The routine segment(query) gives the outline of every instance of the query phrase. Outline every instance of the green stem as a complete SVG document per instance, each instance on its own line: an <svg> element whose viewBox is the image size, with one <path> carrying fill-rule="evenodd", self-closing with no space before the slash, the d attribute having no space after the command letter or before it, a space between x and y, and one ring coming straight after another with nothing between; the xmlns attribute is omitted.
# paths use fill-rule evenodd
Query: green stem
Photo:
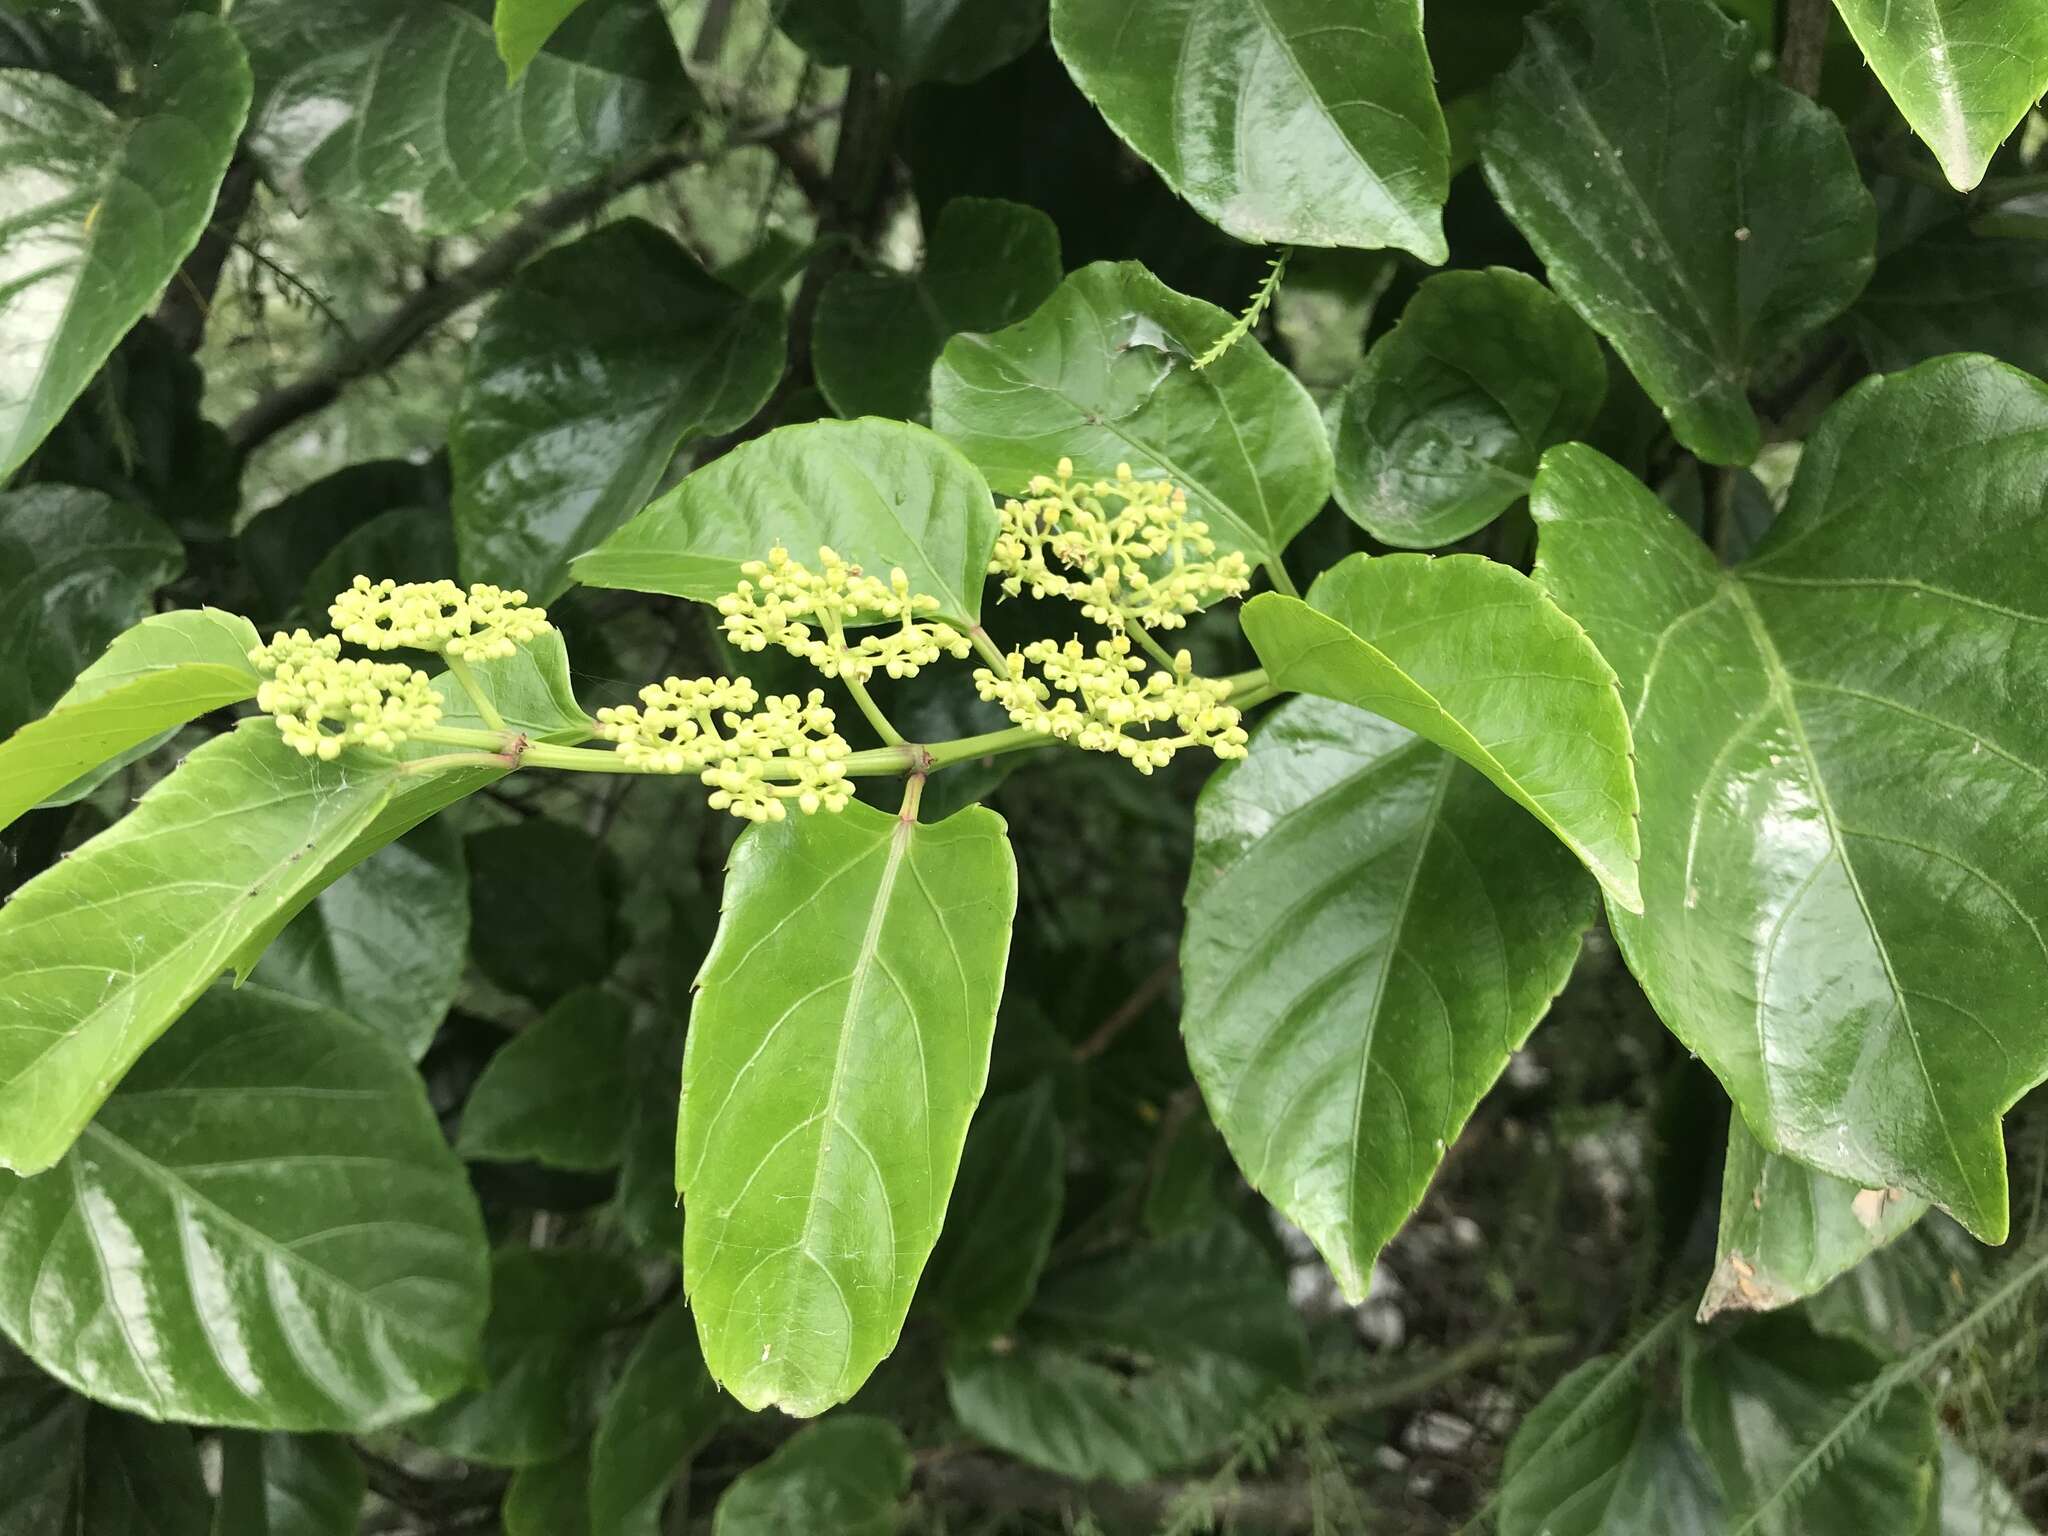
<svg viewBox="0 0 2048 1536"><path fill-rule="evenodd" d="M1281 556L1276 554L1262 565L1266 572L1273 588L1277 592L1290 597L1299 597L1300 593L1286 569Z"/></svg>
<svg viewBox="0 0 2048 1536"><path fill-rule="evenodd" d="M907 778L899 815L899 819L907 823L915 823L926 776L923 772L913 772Z"/></svg>
<svg viewBox="0 0 2048 1536"><path fill-rule="evenodd" d="M1020 726L928 745L923 748L928 772L961 762L1054 745L1056 737L1026 727Z"/></svg>
<svg viewBox="0 0 2048 1536"><path fill-rule="evenodd" d="M982 627L977 625L968 630L968 636L978 655L984 660L995 675L1006 680L1011 677L1007 657L994 643Z"/></svg>
<svg viewBox="0 0 2048 1536"><path fill-rule="evenodd" d="M517 764L500 753L480 752L457 752L410 760L400 766L399 773L409 777L459 768L485 767L509 770Z"/></svg>
<svg viewBox="0 0 2048 1536"><path fill-rule="evenodd" d="M506 729L506 723L484 690L466 660L454 655L445 655L444 659L450 672L474 706L480 719L491 729L502 732Z"/></svg>
<svg viewBox="0 0 2048 1536"><path fill-rule="evenodd" d="M1125 624L1128 631L1145 651L1160 665L1170 672L1175 670L1174 658L1139 624L1125 615Z"/></svg>
<svg viewBox="0 0 2048 1536"><path fill-rule="evenodd" d="M906 741L876 704L862 683L853 677L842 673L840 678L870 724L885 743L892 747L902 746Z"/></svg>

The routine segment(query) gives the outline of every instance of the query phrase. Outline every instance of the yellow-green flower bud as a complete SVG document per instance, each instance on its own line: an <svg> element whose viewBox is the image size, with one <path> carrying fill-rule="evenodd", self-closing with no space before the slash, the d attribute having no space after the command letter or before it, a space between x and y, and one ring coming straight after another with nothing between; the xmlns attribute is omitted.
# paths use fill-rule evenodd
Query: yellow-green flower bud
<svg viewBox="0 0 2048 1536"><path fill-rule="evenodd" d="M828 675L864 684L878 669L893 677L911 677L944 655L966 657L973 649L968 638L943 622L921 618L940 607L938 598L913 592L907 574L896 568L886 582L845 561L829 547L820 547L815 573L778 545L766 560L746 563L736 589L717 600L725 633L737 650L754 653L776 645ZM849 639L846 626L893 621L896 629L871 631Z"/></svg>
<svg viewBox="0 0 2048 1536"><path fill-rule="evenodd" d="M346 746L357 745L389 754L413 734L433 728L441 718L441 705L426 674L407 666L340 657L340 639L331 635L316 639L302 629L291 634L277 633L269 644L250 652L250 660L268 676L257 692L257 707L274 718L285 741L302 754L331 762Z"/></svg>
<svg viewBox="0 0 2048 1536"><path fill-rule="evenodd" d="M409 649L436 651L464 661L487 661L512 655L518 646L552 631L544 609L526 607L526 593L480 583L465 589L451 581L404 584L357 575L350 588L337 595L329 610L331 626L341 638L370 650Z"/></svg>
<svg viewBox="0 0 2048 1536"><path fill-rule="evenodd" d="M792 802L805 814L841 810L853 796L845 765L852 748L834 729L835 718L822 693L761 697L746 678L669 679L640 690L641 705L610 706L597 711L597 734L615 743L621 759L648 772L695 773L710 790L710 806L753 821L782 820Z"/></svg>

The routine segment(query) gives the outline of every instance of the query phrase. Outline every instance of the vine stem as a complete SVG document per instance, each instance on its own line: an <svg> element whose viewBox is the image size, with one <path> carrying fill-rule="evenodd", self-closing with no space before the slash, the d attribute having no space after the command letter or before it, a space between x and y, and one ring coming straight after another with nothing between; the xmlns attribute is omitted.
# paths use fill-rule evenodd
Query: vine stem
<svg viewBox="0 0 2048 1536"><path fill-rule="evenodd" d="M1286 569L1280 556L1276 554L1262 564L1274 590L1282 595L1299 598L1301 594Z"/></svg>
<svg viewBox="0 0 2048 1536"><path fill-rule="evenodd" d="M466 659L447 653L444 657L450 672L469 699L486 726L497 732L503 732L507 729L506 722L486 693Z"/></svg>
<svg viewBox="0 0 2048 1536"><path fill-rule="evenodd" d="M884 714L860 681L842 672L840 679L871 726L889 747L903 747L905 739Z"/></svg>

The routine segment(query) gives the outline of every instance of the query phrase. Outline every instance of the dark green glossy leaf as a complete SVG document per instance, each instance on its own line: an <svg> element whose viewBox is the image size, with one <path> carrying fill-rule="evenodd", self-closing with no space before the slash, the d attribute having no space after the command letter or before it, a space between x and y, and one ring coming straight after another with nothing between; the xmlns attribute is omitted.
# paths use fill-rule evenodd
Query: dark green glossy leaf
<svg viewBox="0 0 2048 1536"><path fill-rule="evenodd" d="M36 486L0 496L0 651L9 661L0 671L0 733L11 733L52 707L93 658L147 612L150 593L183 570L183 550L175 535L156 518L94 492L59 486Z"/></svg>
<svg viewBox="0 0 2048 1536"><path fill-rule="evenodd" d="M1240 1228L1226 1222L1201 1233L1132 1248L1045 1280L1010 1350L957 1350L947 1363L948 1394L956 1415L971 1435L1013 1456L1079 1481L1103 1477L1129 1483L1175 1470L1210 1454L1243 1430L1274 1393L1300 1390L1306 1377L1306 1342L1277 1267Z"/></svg>
<svg viewBox="0 0 2048 1536"><path fill-rule="evenodd" d="M445 825L427 826L384 848L325 889L268 946L252 974L262 984L333 1008L382 1030L415 1061L425 1054L460 985L470 936L469 888L461 840Z"/></svg>
<svg viewBox="0 0 2048 1536"><path fill-rule="evenodd" d="M266 719L207 743L152 789L126 817L17 891L0 914L0 1167L33 1174L56 1162L131 1064L230 963L249 938L291 905L375 819L391 796L398 774L374 758L321 763L292 751Z"/></svg>
<svg viewBox="0 0 2048 1536"><path fill-rule="evenodd" d="M1993 355L2039 376L2048 373L2048 319L2039 298L2048 281L2048 241L2029 238L1998 238L1974 233L1962 222L1939 227L1884 255L1850 317L1874 366L1883 371L1896 371L1949 352L1974 351Z"/></svg>
<svg viewBox="0 0 2048 1536"><path fill-rule="evenodd" d="M1244 606L1242 626L1276 686L1361 707L1416 732L1470 764L1548 827L1581 859L1622 908L1638 909L1636 802L1628 725L1616 694L1614 675L1582 628L1549 600L1540 587L1510 568L1472 556L1360 556L1342 561L1319 577L1306 601L1266 593Z"/></svg>
<svg viewBox="0 0 2048 1536"><path fill-rule="evenodd" d="M213 1536L358 1536L367 1488L364 1466L344 1438L328 1435L259 1434L245 1431L223 1434L221 1493L214 1513Z"/></svg>
<svg viewBox="0 0 2048 1536"><path fill-rule="evenodd" d="M2048 89L2048 12L2029 0L1836 0L1836 6L1875 73L1910 125L1932 148L1950 183L1960 191L1977 187L1995 151Z"/></svg>
<svg viewBox="0 0 2048 1536"><path fill-rule="evenodd" d="M357 574L376 574L379 578L405 582L428 582L445 578L456 565L455 538L449 507L438 504L392 507L343 534L312 567L293 609L318 631L326 629L326 615L335 595L350 585Z"/></svg>
<svg viewBox="0 0 2048 1536"><path fill-rule="evenodd" d="M492 18L493 32L510 81L516 82L539 53L544 44L583 0L496 0Z"/></svg>
<svg viewBox="0 0 2048 1536"><path fill-rule="evenodd" d="M626 1125L618 1110L631 1096L626 1047L632 1009L619 997L592 987L562 996L539 1022L523 1030L491 1057L466 1101L457 1148L471 1160L530 1161L573 1170L601 1170L618 1164Z"/></svg>
<svg viewBox="0 0 2048 1536"><path fill-rule="evenodd" d="M711 276L671 237L642 220L613 223L532 263L486 309L473 342L449 439L455 486L454 512L463 578L525 589L537 603L551 601L569 581L569 560L600 543L646 503L682 441L740 427L771 394L784 368L785 322L779 298L745 299Z"/></svg>
<svg viewBox="0 0 2048 1536"><path fill-rule="evenodd" d="M1867 1189L1765 1150L1747 1130L1739 1112L1731 1115L1727 1159L1724 1167L1715 1268L1698 1311L1702 1322L1725 1310L1770 1310L1809 1296L1911 1226L1926 1210L1926 1201L1897 1190Z"/></svg>
<svg viewBox="0 0 2048 1536"><path fill-rule="evenodd" d="M1531 496L1541 535L1538 576L1588 629L1621 676L1635 731L1643 806L1642 917L1610 913L1625 956L1667 1025L1715 1070L1762 1145L1869 1188L1900 1187L1943 1205L1983 1240L2000 1241L2008 1229L2000 1114L2048 1071L2048 1034L2037 1002L2048 981L2048 872L2029 850L2048 807L2048 727L2032 703L2048 676L2048 606L2034 573L2048 553L2040 487L2048 470L2048 386L1984 359L1963 356L1863 384L1836 405L1808 441L1786 507L1747 564L1727 574L1637 481L1587 448L1553 450Z"/></svg>
<svg viewBox="0 0 2048 1536"><path fill-rule="evenodd" d="M38 1373L0 1344L0 1529L8 1536L209 1536L211 1506L191 1434L183 1425L159 1425L94 1406Z"/></svg>
<svg viewBox="0 0 2048 1536"><path fill-rule="evenodd" d="M732 850L717 937L704 964L685 1048L676 1176L685 1204L684 1278L710 1372L745 1406L811 1416L849 1397L894 1345L923 1267L938 1237L971 1116L984 1088L1016 901L1015 866L1001 817L975 806L933 826L888 815L856 801L840 813L751 826Z"/></svg>
<svg viewBox="0 0 2048 1536"><path fill-rule="evenodd" d="M641 1307L645 1295L637 1270L624 1259L587 1249L515 1249L499 1252L491 1266L491 1304L482 1344L481 1384L406 1427L408 1434L430 1447L464 1459L511 1467L533 1466L566 1457L591 1432L614 1371L626 1321Z"/></svg>
<svg viewBox="0 0 2048 1536"><path fill-rule="evenodd" d="M865 419L851 422L821 421L782 428L741 446L696 471L592 551L573 561L574 578L589 585L663 593L709 602L734 589L742 567L781 543L799 560L814 565L820 545L870 569L904 568L915 591L941 599L939 617L969 627L976 623L998 520L986 482L970 463L932 431L908 423Z"/></svg>
<svg viewBox="0 0 2048 1536"><path fill-rule="evenodd" d="M1421 284L1395 327L1378 341L1333 412L1337 501L1355 521L1384 542L1407 548L1435 548L1477 531L1525 494L1544 449L1583 435L1592 424L1607 390L1607 366L1596 335L1562 302L1536 281L1505 268L1444 273Z"/></svg>
<svg viewBox="0 0 2048 1536"><path fill-rule="evenodd" d="M679 1302L665 1309L642 1335L602 1413L591 1448L588 1506L592 1536L658 1536L663 1505L684 1461L716 1429L727 1407L704 1365L688 1306Z"/></svg>
<svg viewBox="0 0 2048 1536"><path fill-rule="evenodd" d="M1200 212L1236 238L1252 243L1402 248L1434 265L1447 256L1440 214L1449 186L1448 143L1421 31L1423 7L1414 0L1365 0L1337 6L1314 0L1054 0L1053 41L1076 83L1116 131Z"/></svg>
<svg viewBox="0 0 2048 1536"><path fill-rule="evenodd" d="M1591 889L1568 850L1458 758L1394 724L1325 699L1296 699L1256 730L1246 759L1213 776L1200 801L1182 952L1183 1029L1197 1082L1245 1177L1316 1243L1350 1301L1363 1301L1377 1253L1419 1203L1449 1144L1564 984L1593 913Z"/></svg>
<svg viewBox="0 0 2048 1536"><path fill-rule="evenodd" d="M934 79L965 84L1016 57L1041 36L1045 27L1046 0L786 0L776 12L780 25L798 45L824 64L881 72L901 86Z"/></svg>
<svg viewBox="0 0 2048 1536"><path fill-rule="evenodd" d="M1507 1449L1499 1508L1499 1536L1725 1536L1730 1527L1718 1491L1676 1413L1660 1402L1613 1356L1587 1361L1552 1389L1521 1423Z"/></svg>
<svg viewBox="0 0 2048 1536"><path fill-rule="evenodd" d="M1255 563L1269 562L1324 505L1332 483L1330 451L1316 408L1302 385L1250 338L1241 340L1212 365L1197 372L1191 362L1231 325L1233 317L1211 305L1173 292L1135 263L1099 263L1074 272L1030 318L990 335L963 334L948 342L932 376L933 425L974 461L999 493L1022 493L1032 478L1070 456L1082 477L1108 476L1125 461L1143 478L1167 477L1180 484L1222 548L1242 551Z"/></svg>
<svg viewBox="0 0 2048 1536"><path fill-rule="evenodd" d="M519 1467L512 1475L501 1510L504 1536L588 1536L591 1531L587 1494L591 1480L590 1452L587 1444L559 1459Z"/></svg>
<svg viewBox="0 0 2048 1536"><path fill-rule="evenodd" d="M1051 1246L1063 1202L1066 1149L1049 1079L1032 1086L982 1104L969 1131L945 1228L924 1275L920 1298L943 1319L953 1340L970 1344L986 1342L1008 1330L1030 1301Z"/></svg>
<svg viewBox="0 0 2048 1536"><path fill-rule="evenodd" d="M253 697L262 680L248 656L261 640L245 619L210 608L152 615L118 636L41 718L29 722L0 744L0 827L38 803L69 803L184 723L203 714Z"/></svg>
<svg viewBox="0 0 2048 1536"><path fill-rule="evenodd" d="M467 841L473 954L477 964L496 984L545 1004L606 978L623 937L616 918L617 884L606 850L586 833L564 822L536 818L474 832Z"/></svg>
<svg viewBox="0 0 2048 1536"><path fill-rule="evenodd" d="M0 289L0 356L6 362L0 390L0 481L12 473L50 432L130 328L145 314L200 237L250 106L250 69L232 29L213 17L189 17L177 23L145 73L143 93L132 115L120 116L50 73L0 70L0 221L18 263Z"/></svg>
<svg viewBox="0 0 2048 1536"><path fill-rule="evenodd" d="M896 1528L896 1506L908 1491L913 1467L910 1450L899 1430L882 1419L846 1414L803 1429L765 1461L741 1474L720 1498L713 1523L713 1536L778 1536L798 1532L827 1536L889 1536Z"/></svg>
<svg viewBox="0 0 2048 1536"><path fill-rule="evenodd" d="M393 212L430 234L461 230L545 189L596 175L669 131L692 98L659 9L627 0L586 0L511 85L487 16L461 0L240 0L232 14L256 71L256 101L249 142L295 202L331 201Z"/></svg>
<svg viewBox="0 0 2048 1536"><path fill-rule="evenodd" d="M836 274L820 293L813 329L814 364L819 388L840 416L874 415L921 420L930 414L930 373L948 338L960 332L995 330L1024 318L1052 293L1061 279L1059 234L1052 221L1040 211L995 199L957 198L945 205L932 229L921 270L908 274L847 271Z"/></svg>
<svg viewBox="0 0 2048 1536"><path fill-rule="evenodd" d="M327 593L310 613L302 611L301 600L310 579L332 550L354 531L386 513L404 509L420 522L442 516L447 500L445 477L433 467L400 460L376 460L348 465L256 513L237 536L236 551L256 585L263 608L258 616L273 623L295 618L324 621ZM381 567L373 574L400 579ZM446 565L434 575L447 575Z"/></svg>
<svg viewBox="0 0 2048 1536"><path fill-rule="evenodd" d="M1858 1410L1883 1362L1858 1344L1814 1334L1792 1313L1750 1321L1742 1329L1694 1352L1685 1374L1685 1419L1740 1526L1758 1536L1922 1536L1935 1495L1937 1424L1932 1401L1915 1382L1900 1383L1879 1406Z"/></svg>
<svg viewBox="0 0 2048 1536"><path fill-rule="evenodd" d="M0 1327L43 1368L96 1399L157 1416L261 1429L368 1429L447 1397L470 1373L486 1306L486 1243L475 1201L406 1057L374 1029L293 999L251 988L210 992L129 1074L58 1168L42 1179L0 1178Z"/></svg>
<svg viewBox="0 0 2048 1536"><path fill-rule="evenodd" d="M1760 428L1744 392L1754 370L1848 307L1871 273L1876 214L1840 125L1823 108L1755 71L1748 35L1705 0L1636 0L1628 5L1568 0L1531 20L1529 45L1499 85L1483 157L1487 178L1506 211L1546 263L1552 287L1615 346L1685 446L1712 463L1748 463L1761 446Z"/></svg>

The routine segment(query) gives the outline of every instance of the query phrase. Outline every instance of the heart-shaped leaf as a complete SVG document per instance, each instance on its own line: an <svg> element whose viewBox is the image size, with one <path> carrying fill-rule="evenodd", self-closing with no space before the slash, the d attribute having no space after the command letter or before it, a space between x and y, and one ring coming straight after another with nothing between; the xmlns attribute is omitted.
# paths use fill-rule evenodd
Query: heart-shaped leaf
<svg viewBox="0 0 2048 1536"><path fill-rule="evenodd" d="M1182 955L1184 1036L1197 1081L1246 1178L1317 1244L1350 1301L1363 1301L1377 1252L1416 1207L1451 1141L1563 985L1593 912L1591 887L1566 849L1458 758L1394 724L1324 699L1296 699L1255 731L1246 759L1213 776L1199 804Z"/></svg>
<svg viewBox="0 0 2048 1536"><path fill-rule="evenodd" d="M842 813L753 826L734 847L724 891L721 926L702 970L685 1049L676 1174L685 1205L684 1279L710 1372L742 1405L811 1416L849 1397L893 1346L944 1217L969 1122L984 1087L1016 900L1015 867L1001 818L978 806L928 826L853 802Z"/></svg>
<svg viewBox="0 0 2048 1536"><path fill-rule="evenodd" d="M2032 851L2048 813L2048 599L2035 576L2048 556L2048 386L1984 358L1954 357L1860 385L1832 409L1808 441L1786 507L1749 561L1726 573L1640 483L1589 448L1552 450L1530 498L1541 531L1538 575L1617 667L1634 727L1643 804L1642 915L1610 913L1623 952L1665 1022L1714 1069L1762 1145L1873 1190L1897 1187L1939 1202L1983 1240L2001 1241L2008 1225L2001 1113L2048 1072L2048 1029L2038 1003L2048 985L2048 870Z"/></svg>
<svg viewBox="0 0 2048 1536"><path fill-rule="evenodd" d="M329 1011L256 988L211 991L125 1079L56 1170L35 1180L0 1176L0 1327L47 1370L92 1397L158 1417L259 1428L364 1430L412 1413L456 1390L472 1371L486 1307L486 1247L481 1215L408 1060L382 1034Z"/></svg>
<svg viewBox="0 0 2048 1536"><path fill-rule="evenodd" d="M1440 211L1449 188L1448 140L1423 39L1421 5L1414 0L1362 0L1334 8L1320 0L1056 0L1052 14L1053 41L1076 83L1117 132L1203 215L1244 242L1404 249L1433 264L1447 256Z"/></svg>

